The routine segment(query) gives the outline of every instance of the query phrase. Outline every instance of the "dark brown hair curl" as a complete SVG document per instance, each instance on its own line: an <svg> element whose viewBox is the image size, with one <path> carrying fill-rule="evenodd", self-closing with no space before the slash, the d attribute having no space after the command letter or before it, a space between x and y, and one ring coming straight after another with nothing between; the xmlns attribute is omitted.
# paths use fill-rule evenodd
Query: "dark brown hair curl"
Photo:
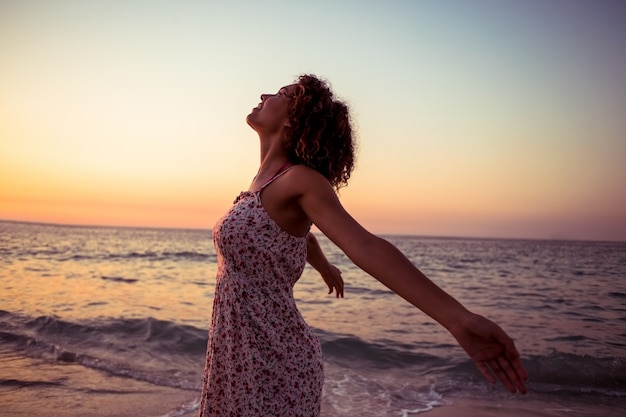
<svg viewBox="0 0 626 417"><path fill-rule="evenodd" d="M327 178L336 191L347 184L355 164L355 146L348 108L346 104L339 100L335 99L327 83L313 75L300 75L297 80L297 89L290 103L288 119L289 123L286 133L288 156L292 163L305 165L319 172Z"/></svg>

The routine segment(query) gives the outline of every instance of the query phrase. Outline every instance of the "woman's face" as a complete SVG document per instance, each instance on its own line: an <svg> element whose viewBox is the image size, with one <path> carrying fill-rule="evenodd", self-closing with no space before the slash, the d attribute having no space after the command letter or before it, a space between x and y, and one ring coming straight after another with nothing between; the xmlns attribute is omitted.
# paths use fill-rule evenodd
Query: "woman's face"
<svg viewBox="0 0 626 417"><path fill-rule="evenodd" d="M252 128L258 132L266 132L271 133L279 131L288 124L288 115L289 103L298 87L297 83L280 88L276 94L261 94L261 101L258 106L253 109L251 113L247 116L246 121Z"/></svg>

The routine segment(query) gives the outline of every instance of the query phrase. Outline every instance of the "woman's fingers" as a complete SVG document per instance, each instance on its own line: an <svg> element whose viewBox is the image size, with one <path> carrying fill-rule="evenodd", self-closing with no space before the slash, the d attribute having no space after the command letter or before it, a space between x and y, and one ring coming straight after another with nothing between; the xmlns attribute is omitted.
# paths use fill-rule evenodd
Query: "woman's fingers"
<svg viewBox="0 0 626 417"><path fill-rule="evenodd" d="M485 379L491 383L495 383L499 379L507 389L512 393L514 393L518 391L523 394L528 393L524 382L527 378L524 370L520 373L514 363L513 364L503 355L494 359L480 362L476 362L476 366Z"/></svg>
<svg viewBox="0 0 626 417"><path fill-rule="evenodd" d="M496 378L494 376L490 371L487 366L486 362L475 362L475 364L479 371L488 382L492 383L492 384L496 382Z"/></svg>

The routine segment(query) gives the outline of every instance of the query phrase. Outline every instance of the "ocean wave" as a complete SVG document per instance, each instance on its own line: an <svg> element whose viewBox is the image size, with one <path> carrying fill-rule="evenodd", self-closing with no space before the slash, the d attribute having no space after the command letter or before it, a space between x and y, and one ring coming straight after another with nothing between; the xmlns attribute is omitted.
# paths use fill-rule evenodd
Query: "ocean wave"
<svg viewBox="0 0 626 417"><path fill-rule="evenodd" d="M183 261L206 262L216 262L216 255L213 253L207 253L191 251L173 251L153 252L149 251L143 252L115 253L96 252L92 253L73 253L74 251L62 248L56 249L32 249L24 250L3 248L0 252L0 256L7 259L37 259L52 260L62 262L105 261L141 260L160 261Z"/></svg>
<svg viewBox="0 0 626 417"><path fill-rule="evenodd" d="M103 280L117 282L124 283L128 283L130 284L138 282L140 280L133 278L113 277L105 276L101 276L102 281Z"/></svg>
<svg viewBox="0 0 626 417"><path fill-rule="evenodd" d="M448 359L424 353L415 352L411 349L402 348L399 344L388 341L382 343L365 341L355 336L341 335L335 335L319 331L322 344L322 348L326 359L347 366L351 366L357 363L371 368L378 369L403 368L407 366L418 366L423 368L440 367L449 364Z"/></svg>
<svg viewBox="0 0 626 417"><path fill-rule="evenodd" d="M8 334L0 330L0 340L6 348L10 343L19 352L26 356L58 363L70 363L101 371L113 376L124 377L151 383L156 385L197 391L199 387L198 377L192 373L187 373L188 377L184 377L183 373L172 369L152 370L138 368L132 363L125 362L123 357L118 356L118 360L113 360L109 358L99 357L71 350L66 346L51 343L24 335ZM62 385L54 381L0 380L0 385L6 385L24 387L38 385Z"/></svg>
<svg viewBox="0 0 626 417"><path fill-rule="evenodd" d="M72 323L50 316L30 318L6 312L0 310L0 346L4 351L8 349L24 356L43 360L53 363L72 363L101 371L116 376L126 377L159 385L197 391L199 385L202 360L206 349L206 331L166 321L151 319L123 319L107 320L102 323ZM5 381L5 384L27 384L28 381Z"/></svg>
<svg viewBox="0 0 626 417"><path fill-rule="evenodd" d="M39 345L60 347L62 353L68 347L72 347L70 351L86 352L99 357L102 353L112 356L117 355L126 355L129 360L142 358L133 356L148 356L173 354L194 357L203 357L205 353L207 330L154 318L136 319L109 319L75 322L66 321L54 316L42 316L33 318L0 310L0 342L4 343L16 341L22 341L22 346L31 350ZM61 354L56 358L63 361L69 356Z"/></svg>
<svg viewBox="0 0 626 417"><path fill-rule="evenodd" d="M139 343L154 344L153 349L169 351L175 350L180 353L191 354L204 354L206 347L206 330L200 329L187 325L179 324L169 321L151 318L135 319L127 319L121 318L98 321L87 321L83 323L72 323L50 316L42 316L25 322L25 327L35 330L40 335L54 336L57 340L70 340L77 343L76 339L85 340L85 336L89 336L89 343L97 344L101 341L105 341L109 344L124 346L130 343Z"/></svg>
<svg viewBox="0 0 626 417"><path fill-rule="evenodd" d="M59 381L42 381L32 380L10 379L0 379L0 387L18 388L33 387L42 387L57 386L62 385Z"/></svg>
<svg viewBox="0 0 626 417"><path fill-rule="evenodd" d="M127 260L140 260L163 261L182 261L180 260L203 262L216 262L216 255L211 253L206 253L190 251L170 252L149 252L109 253L83 254L77 254L70 256L62 257L58 260L65 262L72 261L104 261Z"/></svg>
<svg viewBox="0 0 626 417"><path fill-rule="evenodd" d="M609 357L594 358L587 355L578 355L559 352L554 352L547 356L535 355L522 358L524 365L528 372L529 378L528 384L532 392L553 395L598 395L621 398L626 397L626 362L625 358ZM463 387L468 379L474 382L473 388L484 384L474 364L469 360L465 360L447 369L452 380L456 381L455 388L464 391Z"/></svg>
<svg viewBox="0 0 626 417"><path fill-rule="evenodd" d="M566 353L554 352L547 356L532 356L524 360L530 376L533 381L550 384L557 384L561 386L590 386L603 389L608 388L622 389L626 388L626 359L614 357L594 357L587 355L578 355ZM626 396L625 391L622 396Z"/></svg>
<svg viewBox="0 0 626 417"><path fill-rule="evenodd" d="M61 363L74 363L118 376L128 377L157 384L187 389L197 389L204 361L207 331L191 326L153 318L131 319L105 319L75 323L52 316L29 317L0 310L0 347L28 356ZM321 342L326 362L345 369L362 369L374 372L410 369L417 374L439 375L444 380L456 380L481 379L470 359L459 356L444 357L420 352L418 348L388 341L367 341L353 335L338 334L316 329ZM604 395L626 395L626 359L619 357L597 357L556 352L522 358L533 385L544 391L598 392ZM29 381L3 381L4 384L21 384ZM450 351L444 346L438 346L440 351ZM459 388L466 382L459 382Z"/></svg>
<svg viewBox="0 0 626 417"><path fill-rule="evenodd" d="M366 342L356 337L348 336L337 337L324 333L320 337L325 340L322 345L326 360L347 368L362 367L372 369L396 369L411 368L416 373L447 375L443 380L457 381L456 388L462 390L468 379L479 381L481 378L474 364L469 358L459 357L441 357L417 352L410 348L391 343ZM626 359L618 357L596 357L557 352L553 352L548 355L536 355L523 358L523 362L529 373L529 378L536 390L546 392L596 393L603 395L626 397Z"/></svg>

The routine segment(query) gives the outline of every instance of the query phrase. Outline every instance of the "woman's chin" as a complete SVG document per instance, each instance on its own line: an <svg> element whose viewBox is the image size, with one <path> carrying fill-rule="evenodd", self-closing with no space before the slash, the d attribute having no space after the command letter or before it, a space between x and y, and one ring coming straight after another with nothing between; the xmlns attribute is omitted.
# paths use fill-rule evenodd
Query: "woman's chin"
<svg viewBox="0 0 626 417"><path fill-rule="evenodd" d="M254 120L255 112L256 109L253 109L253 111L251 113L246 116L246 121L249 126L254 129L256 125Z"/></svg>

